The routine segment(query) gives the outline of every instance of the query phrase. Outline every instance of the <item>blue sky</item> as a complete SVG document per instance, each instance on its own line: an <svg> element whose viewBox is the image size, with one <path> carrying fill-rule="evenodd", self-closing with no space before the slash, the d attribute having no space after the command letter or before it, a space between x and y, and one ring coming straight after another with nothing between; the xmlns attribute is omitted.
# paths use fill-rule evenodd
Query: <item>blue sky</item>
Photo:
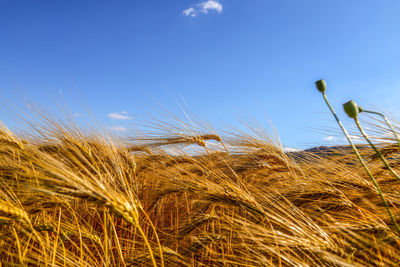
<svg viewBox="0 0 400 267"><path fill-rule="evenodd" d="M185 99L189 110L202 119L207 120L219 129L228 124L237 125L237 118L245 119L251 117L268 127L269 119L277 130L284 145L299 148L341 142L341 138L330 138L331 132L322 130L336 127L318 92L314 89L314 80L325 78L329 85L329 96L337 109L341 111L341 104L350 99L396 114L400 96L400 0L260 0L176 0L172 1L150 0L113 1L67 0L36 1L0 0L0 87L3 105L21 106L26 99L57 113L56 99L60 99L60 90L72 114L86 115L88 107L97 120L120 131L133 125L147 116L156 116L163 107L174 113L180 113L179 104L184 105ZM24 127L15 121L13 112L3 106L0 110L0 119L12 128Z"/></svg>

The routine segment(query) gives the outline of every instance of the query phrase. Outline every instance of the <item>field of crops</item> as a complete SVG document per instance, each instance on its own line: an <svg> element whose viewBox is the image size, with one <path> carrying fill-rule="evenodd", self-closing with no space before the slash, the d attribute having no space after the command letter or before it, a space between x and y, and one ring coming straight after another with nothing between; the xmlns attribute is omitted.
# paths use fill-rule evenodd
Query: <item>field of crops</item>
<svg viewBox="0 0 400 267"><path fill-rule="evenodd" d="M397 222L400 217L400 184L399 171L400 148L396 128L382 113L368 112L383 117L371 124L384 138L379 142L372 142L358 121L359 113L367 112L351 101L344 105L346 113L354 119L366 144L355 145L331 107L325 94L326 83L319 81L317 86L349 141L349 146L320 147L301 151L288 151L255 124L248 123L249 132L234 130L220 135L211 128L181 121L172 115L172 121L156 120L154 130L122 138L99 128L81 128L71 119L57 120L39 111L35 120L29 123L29 134L15 134L2 124L0 130L0 266L397 266L400 262L400 229Z"/></svg>
<svg viewBox="0 0 400 267"><path fill-rule="evenodd" d="M32 126L31 136L17 136L2 125L0 135L0 260L3 266L33 265L50 266L270 266L396 266L400 261L400 242L399 235L374 185L349 146L315 151L286 152L257 129L251 134L235 132L221 136L211 130L207 133L187 128L186 130L169 128L161 133L122 139L96 131L84 131L70 123L56 122L43 117ZM358 150L379 185L395 219L399 216L400 183L386 167L371 147L363 146ZM400 172L398 157L400 149L395 143L385 143L378 147L392 170Z"/></svg>

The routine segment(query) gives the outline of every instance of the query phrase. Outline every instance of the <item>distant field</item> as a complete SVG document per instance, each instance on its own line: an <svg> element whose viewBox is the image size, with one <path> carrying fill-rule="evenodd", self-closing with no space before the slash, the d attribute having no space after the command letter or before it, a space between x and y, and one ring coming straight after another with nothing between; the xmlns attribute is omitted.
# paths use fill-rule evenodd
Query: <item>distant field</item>
<svg viewBox="0 0 400 267"><path fill-rule="evenodd" d="M124 140L100 134L83 135L78 128L46 121L45 125L36 125L36 138L19 138L3 126L0 133L0 174L1 180L0 203L0 258L3 266L27 265L38 266L288 266L395 266L400 263L400 240L374 187L349 147L316 148L306 151L286 153L267 138L259 138L254 135L233 134L222 137L214 133L205 135L193 135L169 132L163 135L151 135L136 139ZM371 149L364 147L360 151L380 185L395 216L399 217L400 183L390 175ZM400 172L398 161L399 147L388 144L380 147L392 168ZM191 147L198 148L196 153L184 154Z"/></svg>

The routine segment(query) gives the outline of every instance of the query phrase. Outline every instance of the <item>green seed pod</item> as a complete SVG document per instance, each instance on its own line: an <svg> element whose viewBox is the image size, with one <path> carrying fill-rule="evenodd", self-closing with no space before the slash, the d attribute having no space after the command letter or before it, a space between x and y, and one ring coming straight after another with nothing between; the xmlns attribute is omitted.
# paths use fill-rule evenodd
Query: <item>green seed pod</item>
<svg viewBox="0 0 400 267"><path fill-rule="evenodd" d="M363 111L358 106L352 99L351 101L349 101L344 104L343 103L343 107L347 115L352 118L356 118L358 115L360 111Z"/></svg>
<svg viewBox="0 0 400 267"><path fill-rule="evenodd" d="M318 90L322 93L324 93L326 90L326 83L325 81L321 79L321 80L316 81L315 83Z"/></svg>

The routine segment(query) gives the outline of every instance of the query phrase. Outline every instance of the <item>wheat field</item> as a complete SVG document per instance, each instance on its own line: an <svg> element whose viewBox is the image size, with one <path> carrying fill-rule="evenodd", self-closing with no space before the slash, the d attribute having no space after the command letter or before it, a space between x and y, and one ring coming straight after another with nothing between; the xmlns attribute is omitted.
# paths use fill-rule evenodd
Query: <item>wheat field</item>
<svg viewBox="0 0 400 267"><path fill-rule="evenodd" d="M73 123L56 121L43 116L39 122L31 123L31 135L14 134L2 124L0 131L0 266L397 266L400 262L400 238L375 188L355 156L347 147L336 147L323 151L287 152L264 132L254 128L252 133L233 131L219 135L213 129L199 130L190 126L183 129L164 123L164 130L124 139L98 130L82 130ZM400 182L388 172L373 150L366 146L359 146L361 154L376 178L395 217L400 219ZM399 145L387 142L378 147L393 168L399 172Z"/></svg>

